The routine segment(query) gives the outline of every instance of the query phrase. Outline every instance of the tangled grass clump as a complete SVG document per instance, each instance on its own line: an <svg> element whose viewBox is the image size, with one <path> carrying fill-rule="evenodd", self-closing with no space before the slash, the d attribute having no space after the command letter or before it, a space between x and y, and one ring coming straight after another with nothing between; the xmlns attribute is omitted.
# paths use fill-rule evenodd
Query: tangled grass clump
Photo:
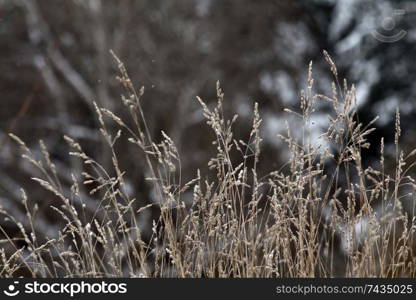
<svg viewBox="0 0 416 300"><path fill-rule="evenodd" d="M400 114L396 116L395 141L397 155L395 174L385 174L384 147L381 140L379 169L363 168L362 150L370 147L366 137L374 130L370 124L360 124L356 117L356 94L354 86L340 85L336 65L325 51L325 57L330 66L334 79L331 96L315 94L311 63L309 70L307 87L301 96L299 111L286 110L302 120L303 126L294 135L289 125L287 136L278 136L287 144L290 156L287 166L268 174L258 174L258 163L262 159L260 129L262 120L256 103L254 107L252 129L247 142L233 137L233 126L237 118L227 119L223 111L224 93L217 83L217 105L212 109L201 99L197 97L208 124L215 135L216 156L208 162L208 167L215 176L204 180L197 169L195 179L182 183L180 154L171 138L164 131L159 142L151 136L141 104L144 89L136 90L123 63L114 55L120 71L118 79L127 93L121 99L132 120L126 121L107 109L95 105L102 136L111 154L111 170L105 169L98 161L86 154L79 143L69 137L64 137L71 148L70 155L84 162L83 183L74 180L70 192L64 191L45 146L41 143L43 157L40 161L18 137L10 135L21 146L25 158L40 170L44 177L33 179L60 199L61 206L51 208L61 216L64 223L56 238L38 237L36 229L36 212L27 205L27 197L22 189L22 201L32 228L25 228L11 213L1 209L1 213L20 228L21 238L10 237L1 229L7 238L1 242L14 250L10 253L0 249L0 277L14 277L23 269L32 277L266 277L381 277L416 276L416 260L414 240L415 218L403 208L401 198L408 196L408 187L415 188L414 179L407 175L414 164L406 165L416 151L406 156L399 148L400 126ZM121 138L126 138L137 150L147 167L148 181L153 185L158 204L143 205L129 195L125 183L126 173L121 169L115 145ZM311 119L318 102L330 105L329 126L321 138L327 140L328 150L312 142L310 133ZM151 238L143 238L141 222L142 213L156 205L160 211L160 218L153 220ZM99 196L99 207L93 215L87 217L84 210L86 205L79 191L81 184L89 188L90 194ZM109 120L118 127L116 133L106 127ZM192 194L192 201L185 201L184 194Z"/></svg>

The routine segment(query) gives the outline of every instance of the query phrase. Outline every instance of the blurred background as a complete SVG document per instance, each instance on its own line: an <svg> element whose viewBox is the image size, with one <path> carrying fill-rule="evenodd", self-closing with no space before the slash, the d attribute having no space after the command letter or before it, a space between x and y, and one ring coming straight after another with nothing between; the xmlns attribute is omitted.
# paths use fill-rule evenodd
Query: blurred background
<svg viewBox="0 0 416 300"><path fill-rule="evenodd" d="M263 120L263 154L260 166L262 173L278 169L287 161L287 147L276 138L277 134L286 132L285 121L289 116L283 112L283 107L298 108L300 91L306 87L308 62L313 61L317 93L330 93L332 77L322 54L323 49L328 51L338 66L340 78L355 84L358 92L359 120L365 124L378 115L377 131L369 137L374 148L364 155L365 163L370 166L378 157L380 138L384 136L388 156L394 139L394 116L396 107L400 108L402 120L402 148L414 149L416 139L413 122L416 116L416 65L414 60L416 52L416 1L360 0L239 0L185 0L175 1L129 0L116 1L104 0L0 0L0 204L26 226L28 222L21 203L20 186L28 192L31 207L35 202L39 205L37 230L52 238L55 234L58 216L49 209L56 199L29 178L42 176L38 171L22 159L16 146L7 135L10 131L22 138L35 154L41 151L38 140L42 139L51 153L61 180L69 194L73 173L77 178L83 166L67 155L69 150L63 139L64 134L79 141L88 154L105 164L109 157L99 132L93 101L123 117L126 113L121 104L120 95L123 91L116 78L117 66L109 52L111 48L124 62L137 88L144 86L143 106L153 135L158 137L162 128L173 138L182 156L182 170L185 181L195 177L197 168L204 169L215 148L211 143L213 137L203 117L201 107L194 99L198 95L208 103L215 104L216 98L215 84L218 79L225 93L225 106L230 119L237 112L236 137L245 141L249 136L254 102L258 102ZM131 195L144 205L153 201L151 189L145 178L144 164L137 155L137 148L120 144L118 148L122 168L126 173ZM314 114L316 137L325 124L326 113L325 107ZM92 213L98 201L86 191L81 191ZM10 227L10 223L0 217L0 224L12 235L18 229Z"/></svg>

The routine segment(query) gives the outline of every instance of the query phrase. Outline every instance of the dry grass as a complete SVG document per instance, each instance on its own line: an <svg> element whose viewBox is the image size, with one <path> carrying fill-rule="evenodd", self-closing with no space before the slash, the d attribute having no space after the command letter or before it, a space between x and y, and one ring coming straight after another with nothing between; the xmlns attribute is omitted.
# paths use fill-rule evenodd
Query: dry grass
<svg viewBox="0 0 416 300"><path fill-rule="evenodd" d="M198 98L208 125L214 131L217 154L207 164L215 175L210 179L202 178L198 169L195 180L184 183L181 177L181 159L173 141L164 132L162 141L155 141L151 136L141 104L144 89L135 89L123 63L114 55L120 71L119 80L126 92L121 101L131 118L126 122L107 109L95 106L103 137L112 157L112 169L106 171L99 162L84 152L80 144L69 137L65 138L72 150L70 154L84 163L83 182L74 179L70 194L65 194L45 146L41 143L43 158L39 160L18 137L11 135L21 147L25 158L40 170L44 177L32 179L59 198L61 205L52 209L62 217L63 225L56 239L39 239L36 232L36 210L28 207L26 194L22 191L22 201L32 228L24 228L8 211L0 210L8 218L17 225L21 233L21 238L7 238L1 241L10 251L0 250L0 277L14 277L22 268L33 277L259 277L384 277L415 276L416 262L413 239L415 226L414 217L403 209L401 199L414 191L414 180L407 175L414 164L405 167L416 152L406 155L399 149L400 127L400 114L396 116L395 140L396 150L396 169L394 174L386 174L382 140L378 169L363 168L361 149L371 147L365 139L372 131L371 124L360 124L356 117L356 95L354 87L339 83L336 66L326 52L325 57L334 76L332 96L314 94L311 63L306 90L302 94L299 112L288 111L303 121L303 128L294 135L288 126L287 136L279 136L287 145L290 153L288 165L267 175L257 173L257 166L261 156L260 118L257 103L254 108L252 131L246 142L233 138L233 125L237 117L227 120L223 112L223 92L217 84L217 106L211 108ZM148 179L153 185L156 197L159 201L160 218L153 221L151 239L142 238L141 216L152 205L142 206L126 192L124 172L119 166L115 145L122 138L127 139L146 163ZM309 132L311 119L318 102L331 106L330 123L322 137L332 149L324 149L312 142ZM100 209L89 219L85 215L83 200L79 191L81 185L89 187L90 194L100 198ZM109 121L120 127L115 133L106 128ZM184 202L186 192L193 194L192 201Z"/></svg>

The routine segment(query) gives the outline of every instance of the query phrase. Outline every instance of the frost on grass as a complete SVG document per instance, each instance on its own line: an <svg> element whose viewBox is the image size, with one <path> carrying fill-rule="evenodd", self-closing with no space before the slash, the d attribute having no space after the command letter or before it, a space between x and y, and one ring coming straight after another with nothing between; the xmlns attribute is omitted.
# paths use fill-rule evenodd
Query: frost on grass
<svg viewBox="0 0 416 300"><path fill-rule="evenodd" d="M62 225L52 240L37 230L36 207L28 207L26 194L22 193L22 200L30 226L24 226L3 208L0 212L20 230L19 238L10 237L1 229L6 238L0 242L12 251L0 250L0 277L13 277L23 270L32 277L120 277L331 277L335 276L358 277L382 277L415 276L414 234L415 218L403 205L402 199L413 195L416 185L408 173L414 166L409 162L416 152L405 154L400 149L400 115L397 111L395 134L396 157L394 174L385 173L384 144L370 145L366 139L373 132L372 123L362 124L356 118L356 89L339 79L336 65L327 52L323 53L333 77L332 95L315 94L312 63L309 67L306 88L301 94L299 109L286 111L303 124L295 128L287 122L287 134L276 137L287 145L289 155L287 164L268 174L261 174L258 165L262 158L261 117L258 104L254 105L251 133L245 139L234 136L233 128L238 115L228 118L223 110L225 94L217 82L217 102L214 107L207 105L203 99L197 97L204 116L215 137L212 143L217 153L206 163L211 175L203 179L200 170L195 170L196 178L185 183L181 175L181 155L168 133L162 132L159 141L152 137L141 103L145 88L136 89L123 62L112 53L120 71L118 79L125 91L120 102L132 120L125 120L106 108L94 104L102 136L111 156L111 163L105 167L93 157L86 154L78 142L66 136L71 155L82 162L83 168L80 174L72 174L73 182L70 190L65 190L58 177L45 145L40 143L42 157L38 158L18 137L11 135L23 151L23 156L40 171L41 176L32 179L56 197L59 204L50 209L60 217ZM151 185L156 202L146 205L131 196L126 172L122 169L115 146L120 139L126 139L137 151L137 158L145 162L147 183ZM326 142L317 143L310 130L319 103L326 103L331 109L327 116L328 126L319 138ZM380 156L378 167L363 168L362 149L379 146ZM148 220L148 211L155 208L160 211L160 218ZM151 229L148 238L143 235L146 223ZM87 190L89 195L82 194L80 190ZM86 219L89 210L91 218Z"/></svg>

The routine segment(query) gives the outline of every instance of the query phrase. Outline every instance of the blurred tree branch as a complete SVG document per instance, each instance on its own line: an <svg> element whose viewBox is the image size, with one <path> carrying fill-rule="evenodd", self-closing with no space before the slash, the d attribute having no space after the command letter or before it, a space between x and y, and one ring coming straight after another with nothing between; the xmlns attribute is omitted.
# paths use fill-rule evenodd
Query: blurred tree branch
<svg viewBox="0 0 416 300"><path fill-rule="evenodd" d="M37 1L25 0L21 0L24 5L28 32L31 41L35 47L44 47L41 50L45 52L50 59L54 66L79 95L90 108L90 109L94 110L92 103L94 96L94 92L83 77L76 70L60 51L56 46L48 25L44 20L37 5ZM52 87L53 93L61 93L62 89L57 86L57 82L51 75L50 70L43 69L43 71L48 73L48 79L53 79L48 85L55 85ZM45 67L41 62L47 59L38 57L35 60L35 65L40 64Z"/></svg>

